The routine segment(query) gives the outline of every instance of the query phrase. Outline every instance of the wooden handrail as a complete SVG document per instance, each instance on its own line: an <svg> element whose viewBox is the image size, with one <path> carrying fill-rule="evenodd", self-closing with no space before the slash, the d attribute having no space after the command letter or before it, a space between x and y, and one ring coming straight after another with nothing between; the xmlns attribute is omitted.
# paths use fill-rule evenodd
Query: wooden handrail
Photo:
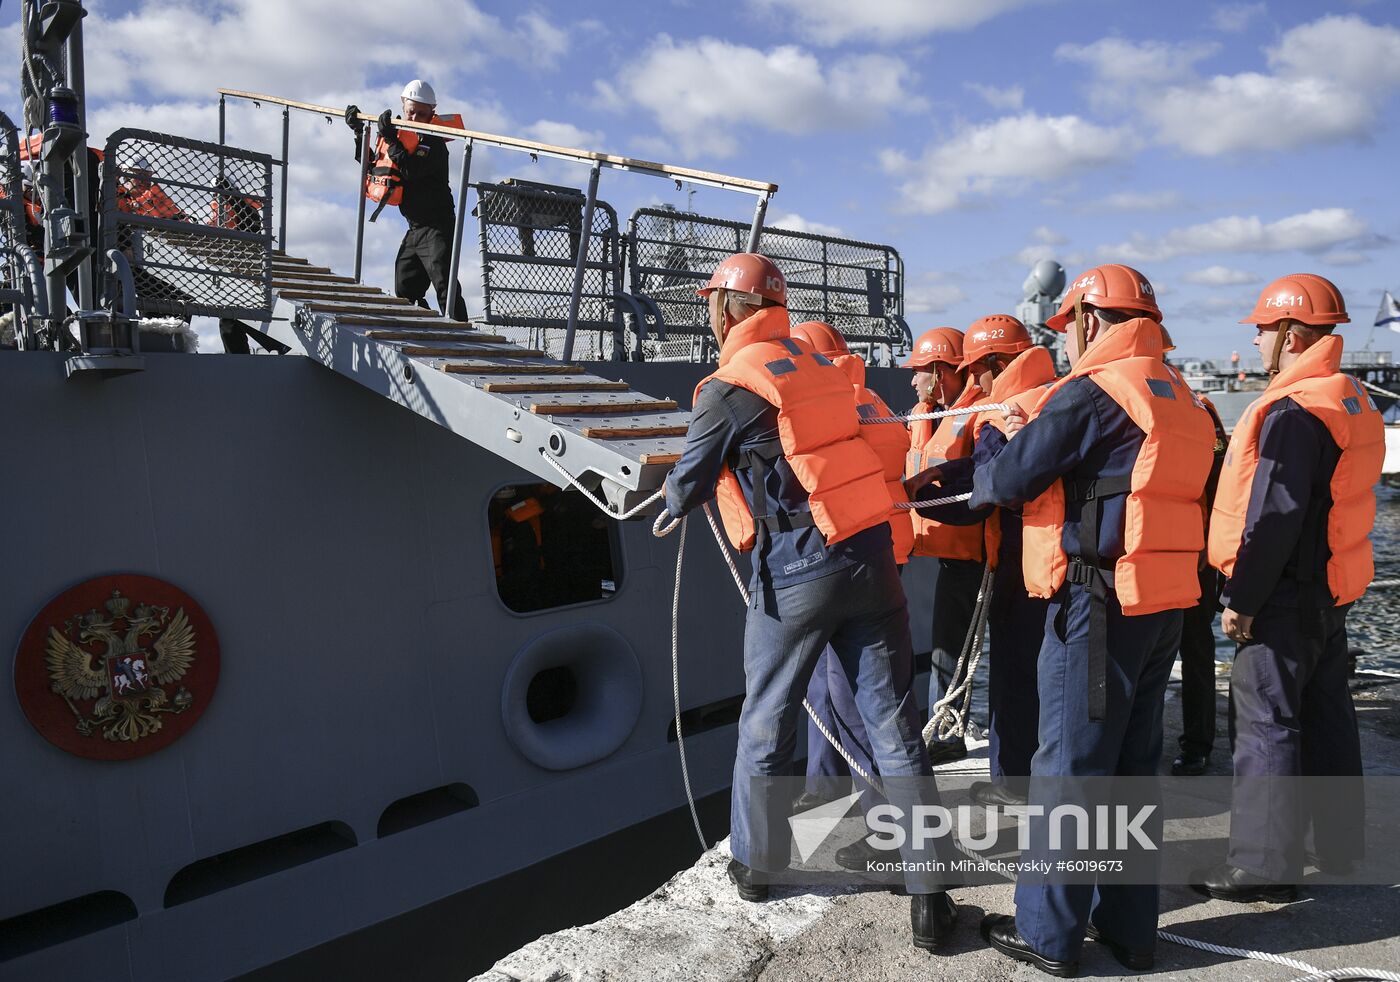
<svg viewBox="0 0 1400 982"><path fill-rule="evenodd" d="M644 173L750 193L765 197L776 192L779 185L651 161L553 145L524 139L427 123L410 122L397 117L394 121L399 129L474 141L481 144ZM278 105L326 116L343 118L345 110L258 93L220 88L217 92L222 96ZM376 116L360 113L358 119L372 123L378 121Z"/></svg>

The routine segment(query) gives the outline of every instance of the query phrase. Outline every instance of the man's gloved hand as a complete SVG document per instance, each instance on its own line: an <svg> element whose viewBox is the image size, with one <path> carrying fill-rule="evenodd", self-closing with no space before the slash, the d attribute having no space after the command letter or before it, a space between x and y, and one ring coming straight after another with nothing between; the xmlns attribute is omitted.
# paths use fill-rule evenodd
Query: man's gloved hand
<svg viewBox="0 0 1400 982"><path fill-rule="evenodd" d="M345 107L344 118L347 125L358 134L364 124L358 118L360 111L359 106L350 104Z"/></svg>
<svg viewBox="0 0 1400 982"><path fill-rule="evenodd" d="M397 128L393 122L393 114L392 110L386 109L379 115L377 124L378 128L378 135L387 142L395 141L398 137L398 133Z"/></svg>

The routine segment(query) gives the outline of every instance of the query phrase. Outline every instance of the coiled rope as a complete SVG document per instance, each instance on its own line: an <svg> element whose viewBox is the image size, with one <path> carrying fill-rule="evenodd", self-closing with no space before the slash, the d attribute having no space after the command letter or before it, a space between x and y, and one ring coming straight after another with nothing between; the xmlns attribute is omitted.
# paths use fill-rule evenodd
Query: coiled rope
<svg viewBox="0 0 1400 982"><path fill-rule="evenodd" d="M984 633L992 588L993 570L989 564L984 569L978 593L971 626L963 646L949 686L944 695L930 710L930 718L921 734L926 745L936 738L941 741L965 734L969 720L974 676L982 654ZM961 698L961 707L956 705Z"/></svg>

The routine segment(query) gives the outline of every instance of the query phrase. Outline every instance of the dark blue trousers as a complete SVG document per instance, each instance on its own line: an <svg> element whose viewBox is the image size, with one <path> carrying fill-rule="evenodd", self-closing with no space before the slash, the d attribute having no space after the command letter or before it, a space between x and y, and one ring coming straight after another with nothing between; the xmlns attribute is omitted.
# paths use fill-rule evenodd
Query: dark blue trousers
<svg viewBox="0 0 1400 982"><path fill-rule="evenodd" d="M801 703L822 650L829 644L844 675L865 728L872 758L886 784L889 800L911 818L916 805L938 804L931 780L911 781L931 775L912 686L913 667L906 601L893 555L886 550L868 563L849 566L815 580L774 591L756 591L748 611L744 644L746 696L739 722L731 811L731 845L734 858L756 870L774 872L788 868L792 842L786 805L792 793L779 794L782 781L791 775ZM937 879L924 871L908 874L905 885L914 893L937 890ZM927 860L907 848L902 857L909 861Z"/></svg>
<svg viewBox="0 0 1400 982"><path fill-rule="evenodd" d="M1089 597L1083 585L1068 584L1049 603L1039 661L1039 745L1031 764L1030 803L1043 806L1048 815L1062 786L1047 779L1064 776L1155 776L1161 756L1164 693L1180 639L1181 611L1124 617L1111 590L1108 597L1106 719L1096 723L1088 717L1088 673ZM1015 890L1018 933L1040 953L1056 960L1078 960L1090 916L1105 935L1135 951L1152 951L1155 945L1159 889L1155 876L1142 885L1062 884L1042 876L1022 875ZM1043 817L1030 819L1030 847L1021 858L1050 861L1071 857L1049 854L1047 820ZM1160 808L1142 830L1156 841L1161 839Z"/></svg>
<svg viewBox="0 0 1400 982"><path fill-rule="evenodd" d="M1038 745L1038 721L1040 709L1037 681L1037 664L1044 637L1048 601L1029 597L1026 592L1018 548L1014 554L999 557L988 614L990 649L988 661L989 755L990 774L993 780L1027 777L1031 772L1031 762Z"/></svg>
<svg viewBox="0 0 1400 982"><path fill-rule="evenodd" d="M820 655L808 686L806 698L821 721L841 742L843 748L852 755L867 773L875 773L867 736L841 663L829 645ZM843 779L851 774L848 764L821 732L813 721L804 713L808 731L807 790L820 794L831 789L831 785L824 786L823 778Z"/></svg>
<svg viewBox="0 0 1400 982"><path fill-rule="evenodd" d="M1359 860L1364 852L1364 795L1361 785L1362 764L1355 712L1348 684L1348 654L1345 620L1348 607L1323 607L1314 618L1301 618L1298 607L1266 604L1254 619L1253 643L1239 647L1232 670L1230 725L1235 775L1228 863L1276 882L1295 882L1302 874L1305 832L1311 821L1316 856L1326 861L1341 862ZM1328 781L1325 788L1303 788L1302 776L1358 779Z"/></svg>
<svg viewBox="0 0 1400 982"><path fill-rule="evenodd" d="M983 569L981 561L940 559L933 596L931 664L929 684L929 713L947 692L971 624ZM962 743L964 738L951 735L943 742Z"/></svg>

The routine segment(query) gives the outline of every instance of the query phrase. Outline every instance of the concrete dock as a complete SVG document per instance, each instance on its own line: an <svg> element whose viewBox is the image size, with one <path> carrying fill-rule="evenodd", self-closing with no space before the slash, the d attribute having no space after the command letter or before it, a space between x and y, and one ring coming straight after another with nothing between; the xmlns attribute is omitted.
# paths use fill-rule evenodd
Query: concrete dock
<svg viewBox="0 0 1400 982"><path fill-rule="evenodd" d="M547 935L502 959L472 982L809 982L860 980L957 979L1016 980L1048 977L987 948L977 930L984 912L1010 913L1014 908L1012 884L957 888L953 893L961 908L956 937L947 951L934 955L911 946L907 900L880 888L776 889L766 904L740 901L724 872L729 856L726 839L644 899L600 921ZM1400 885L1329 885L1307 880L1296 904L1232 904L1206 899L1183 886L1162 887L1160 929L1207 942L1283 955L1323 970L1355 967L1400 972ZM1308 973L1296 967L1219 955L1159 940L1154 971L1129 976L1103 947L1086 942L1081 960L1080 977L1294 981ZM1358 677L1354 689L1367 774L1400 778L1400 680ZM1181 713L1175 684L1168 689L1163 771L1175 753ZM975 744L970 758L938 771L961 778L986 774L986 743ZM1225 681L1219 680L1220 730L1210 774L1229 775L1230 763L1224 735ZM1191 832L1217 838L1229 833L1227 813L1205 817ZM832 838L842 845L861 834L860 819L852 817ZM1372 836L1370 851L1394 852L1394 833Z"/></svg>

